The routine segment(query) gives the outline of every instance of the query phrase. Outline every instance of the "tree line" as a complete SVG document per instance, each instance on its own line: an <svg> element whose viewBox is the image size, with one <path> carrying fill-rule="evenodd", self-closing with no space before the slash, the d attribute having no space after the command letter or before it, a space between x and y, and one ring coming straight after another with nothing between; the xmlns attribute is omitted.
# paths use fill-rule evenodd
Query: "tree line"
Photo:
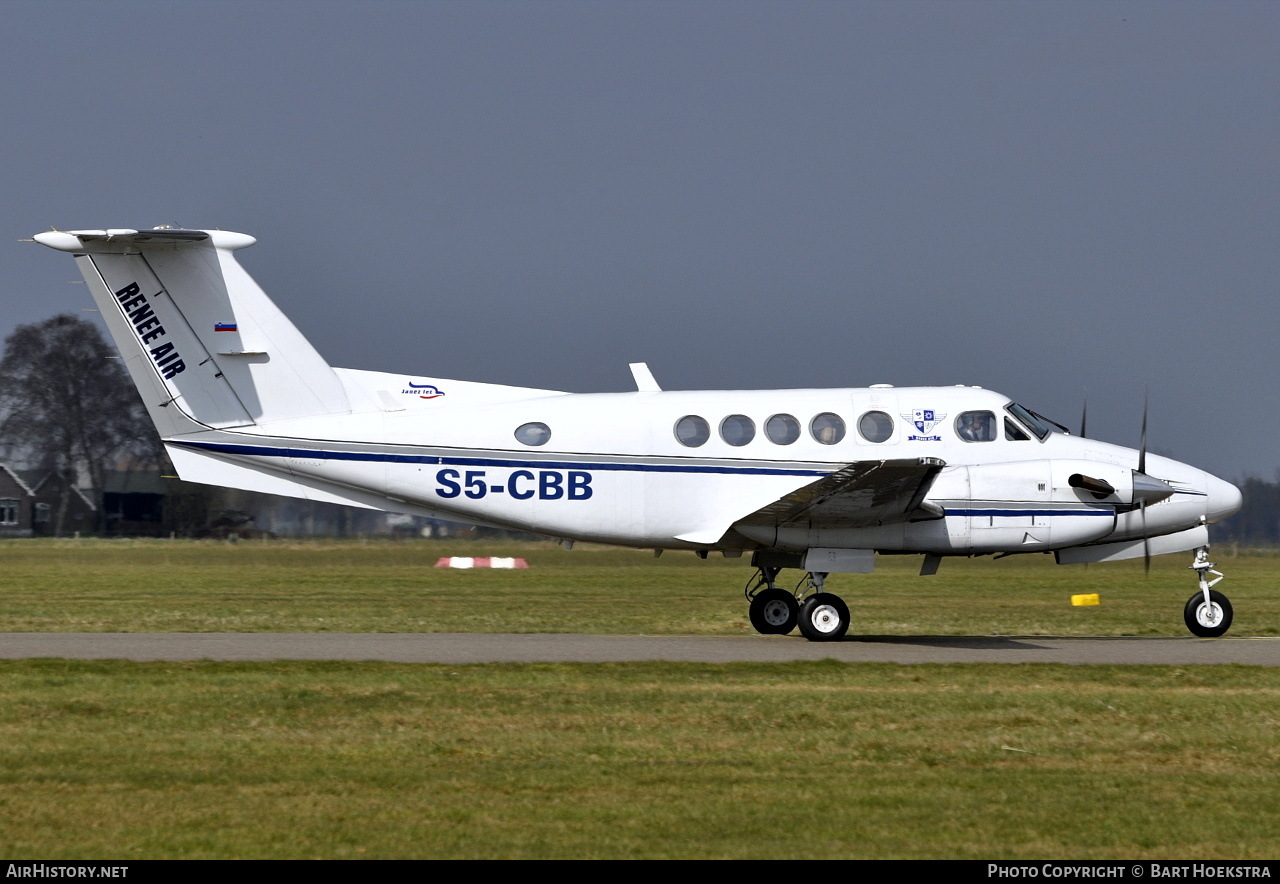
<svg viewBox="0 0 1280 884"><path fill-rule="evenodd" d="M94 324L72 314L61 314L38 323L18 326L6 339L0 365L0 456L6 463L47 475L57 485L53 532L59 536L66 531L69 505L85 477L96 511L94 531L103 529L102 487L107 467L125 457L154 466L163 457L163 447L117 354Z"/></svg>
<svg viewBox="0 0 1280 884"><path fill-rule="evenodd" d="M39 486L41 502L51 510L41 533L62 536L76 531L187 536L253 537L264 532L258 523L281 525L291 534L343 535L385 533L390 530L386 514L376 511L179 481L154 426L117 352L94 324L75 314L62 314L38 323L18 326L5 340L0 365L0 466L14 471L27 490ZM415 535L423 527L418 520L403 520L394 530ZM94 509L87 520L81 506L74 521L71 514L86 497ZM455 533L465 526L432 525L438 533ZM10 512L0 499L0 533ZM107 496L114 497L111 513L106 505ZM122 473L130 479L120 488ZM16 492L0 491L1 499Z"/></svg>

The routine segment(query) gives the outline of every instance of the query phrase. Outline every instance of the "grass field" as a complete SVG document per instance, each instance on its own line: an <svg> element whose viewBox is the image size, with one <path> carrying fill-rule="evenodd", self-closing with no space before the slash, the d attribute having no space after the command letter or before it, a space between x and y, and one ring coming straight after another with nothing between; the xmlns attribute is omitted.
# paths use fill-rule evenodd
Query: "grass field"
<svg viewBox="0 0 1280 884"><path fill-rule="evenodd" d="M560 632L729 635L750 633L741 588L752 572L745 559L698 559L689 553L669 553L655 560L650 552L599 548L564 550L551 544L474 544L438 542L300 542L68 541L0 541L0 631ZM936 577L918 578L919 557L879 557L874 575L833 575L827 587L845 597L854 615L850 634L992 634L1187 635L1180 612L1196 586L1188 554L1156 558L1150 576L1144 576L1141 561L1089 566L1057 566L1049 555L946 560ZM1229 556L1217 559L1227 578L1219 587L1236 607L1232 635L1280 635L1280 558L1273 555ZM461 571L433 568L439 555L523 555L531 564L529 571ZM1100 593L1099 607L1071 607L1072 593Z"/></svg>
<svg viewBox="0 0 1280 884"><path fill-rule="evenodd" d="M0 660L0 854L13 858L290 857L1273 858L1280 853L1280 673L1274 668L1014 665L676 664L418 666L368 663L155 663ZM500 631L736 634L748 631L740 588L751 570L742 561L597 549L434 543L217 543L85 540L0 543L0 631ZM1040 557L945 562L936 578L916 578L917 559L882 558L877 573L833 579L855 612L855 633L1185 635L1179 611L1194 587L1186 555L1158 560L1147 578L1140 563L1065 569ZM1217 559L1237 612L1233 635L1275 635L1280 619L1280 557L1244 555ZM430 567L446 554L525 556L529 571L446 571ZM1071 608L1069 594L1097 591L1104 599L1096 608Z"/></svg>
<svg viewBox="0 0 1280 884"><path fill-rule="evenodd" d="M0 852L11 858L264 857L579 857L1274 858L1280 851L1280 671L1231 667L897 666L824 663L718 666L683 664L420 666L381 664L158 664L27 661L0 663Z"/></svg>

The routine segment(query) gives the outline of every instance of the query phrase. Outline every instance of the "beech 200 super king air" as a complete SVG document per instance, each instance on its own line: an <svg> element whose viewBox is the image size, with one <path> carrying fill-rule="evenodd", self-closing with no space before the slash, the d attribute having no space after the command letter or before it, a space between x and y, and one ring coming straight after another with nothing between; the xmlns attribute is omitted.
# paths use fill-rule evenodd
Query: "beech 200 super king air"
<svg viewBox="0 0 1280 884"><path fill-rule="evenodd" d="M787 634L797 626L809 640L839 640L850 626L848 606L823 586L831 572L871 572L875 554L924 554L922 575L936 572L942 557L1043 552L1064 564L1108 561L1192 550L1199 589L1184 606L1185 623L1196 636L1221 636L1231 624L1232 607L1212 586L1223 578L1208 559L1207 525L1240 509L1238 488L1191 465L1076 435L997 393L972 386L735 391L662 391L643 362L633 365L635 392L582 394L331 367L239 265L234 252L256 242L251 236L224 231L157 228L41 232L34 240L74 256L180 476L190 481L541 533L562 539L750 557L757 570L747 588L751 623L762 633ZM784 567L808 572L797 593L776 585Z"/></svg>

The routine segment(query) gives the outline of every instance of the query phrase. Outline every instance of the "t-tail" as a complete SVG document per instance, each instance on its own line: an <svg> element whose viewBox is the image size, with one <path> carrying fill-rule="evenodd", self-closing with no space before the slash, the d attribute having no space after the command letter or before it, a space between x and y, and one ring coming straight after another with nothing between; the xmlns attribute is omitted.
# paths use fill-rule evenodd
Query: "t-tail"
<svg viewBox="0 0 1280 884"><path fill-rule="evenodd" d="M86 282L162 438L171 439L212 429L226 429L350 411L345 389L334 371L240 265L233 253L254 243L254 237L232 232L159 228L150 230L90 230L40 233L34 239L49 247L74 254Z"/></svg>

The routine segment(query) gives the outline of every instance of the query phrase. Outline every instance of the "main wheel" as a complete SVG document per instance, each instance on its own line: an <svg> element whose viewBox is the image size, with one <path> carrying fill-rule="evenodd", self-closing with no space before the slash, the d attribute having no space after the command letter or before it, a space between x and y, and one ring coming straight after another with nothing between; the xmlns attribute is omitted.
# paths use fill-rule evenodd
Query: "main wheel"
<svg viewBox="0 0 1280 884"><path fill-rule="evenodd" d="M1210 590L1210 604L1206 605L1203 592L1196 592L1188 601L1184 609L1184 620L1189 631L1199 637L1219 637L1227 632L1232 622L1233 612L1231 604L1225 595L1215 590Z"/></svg>
<svg viewBox="0 0 1280 884"><path fill-rule="evenodd" d="M824 592L812 596L805 600L800 608L799 625L801 633L810 641L838 641L845 635L850 624L849 610L843 600L831 593Z"/></svg>
<svg viewBox="0 0 1280 884"><path fill-rule="evenodd" d="M791 633L797 625L799 614L799 604L792 593L776 588L767 588L757 593L752 599L749 611L750 621L759 634L770 635L785 635Z"/></svg>

